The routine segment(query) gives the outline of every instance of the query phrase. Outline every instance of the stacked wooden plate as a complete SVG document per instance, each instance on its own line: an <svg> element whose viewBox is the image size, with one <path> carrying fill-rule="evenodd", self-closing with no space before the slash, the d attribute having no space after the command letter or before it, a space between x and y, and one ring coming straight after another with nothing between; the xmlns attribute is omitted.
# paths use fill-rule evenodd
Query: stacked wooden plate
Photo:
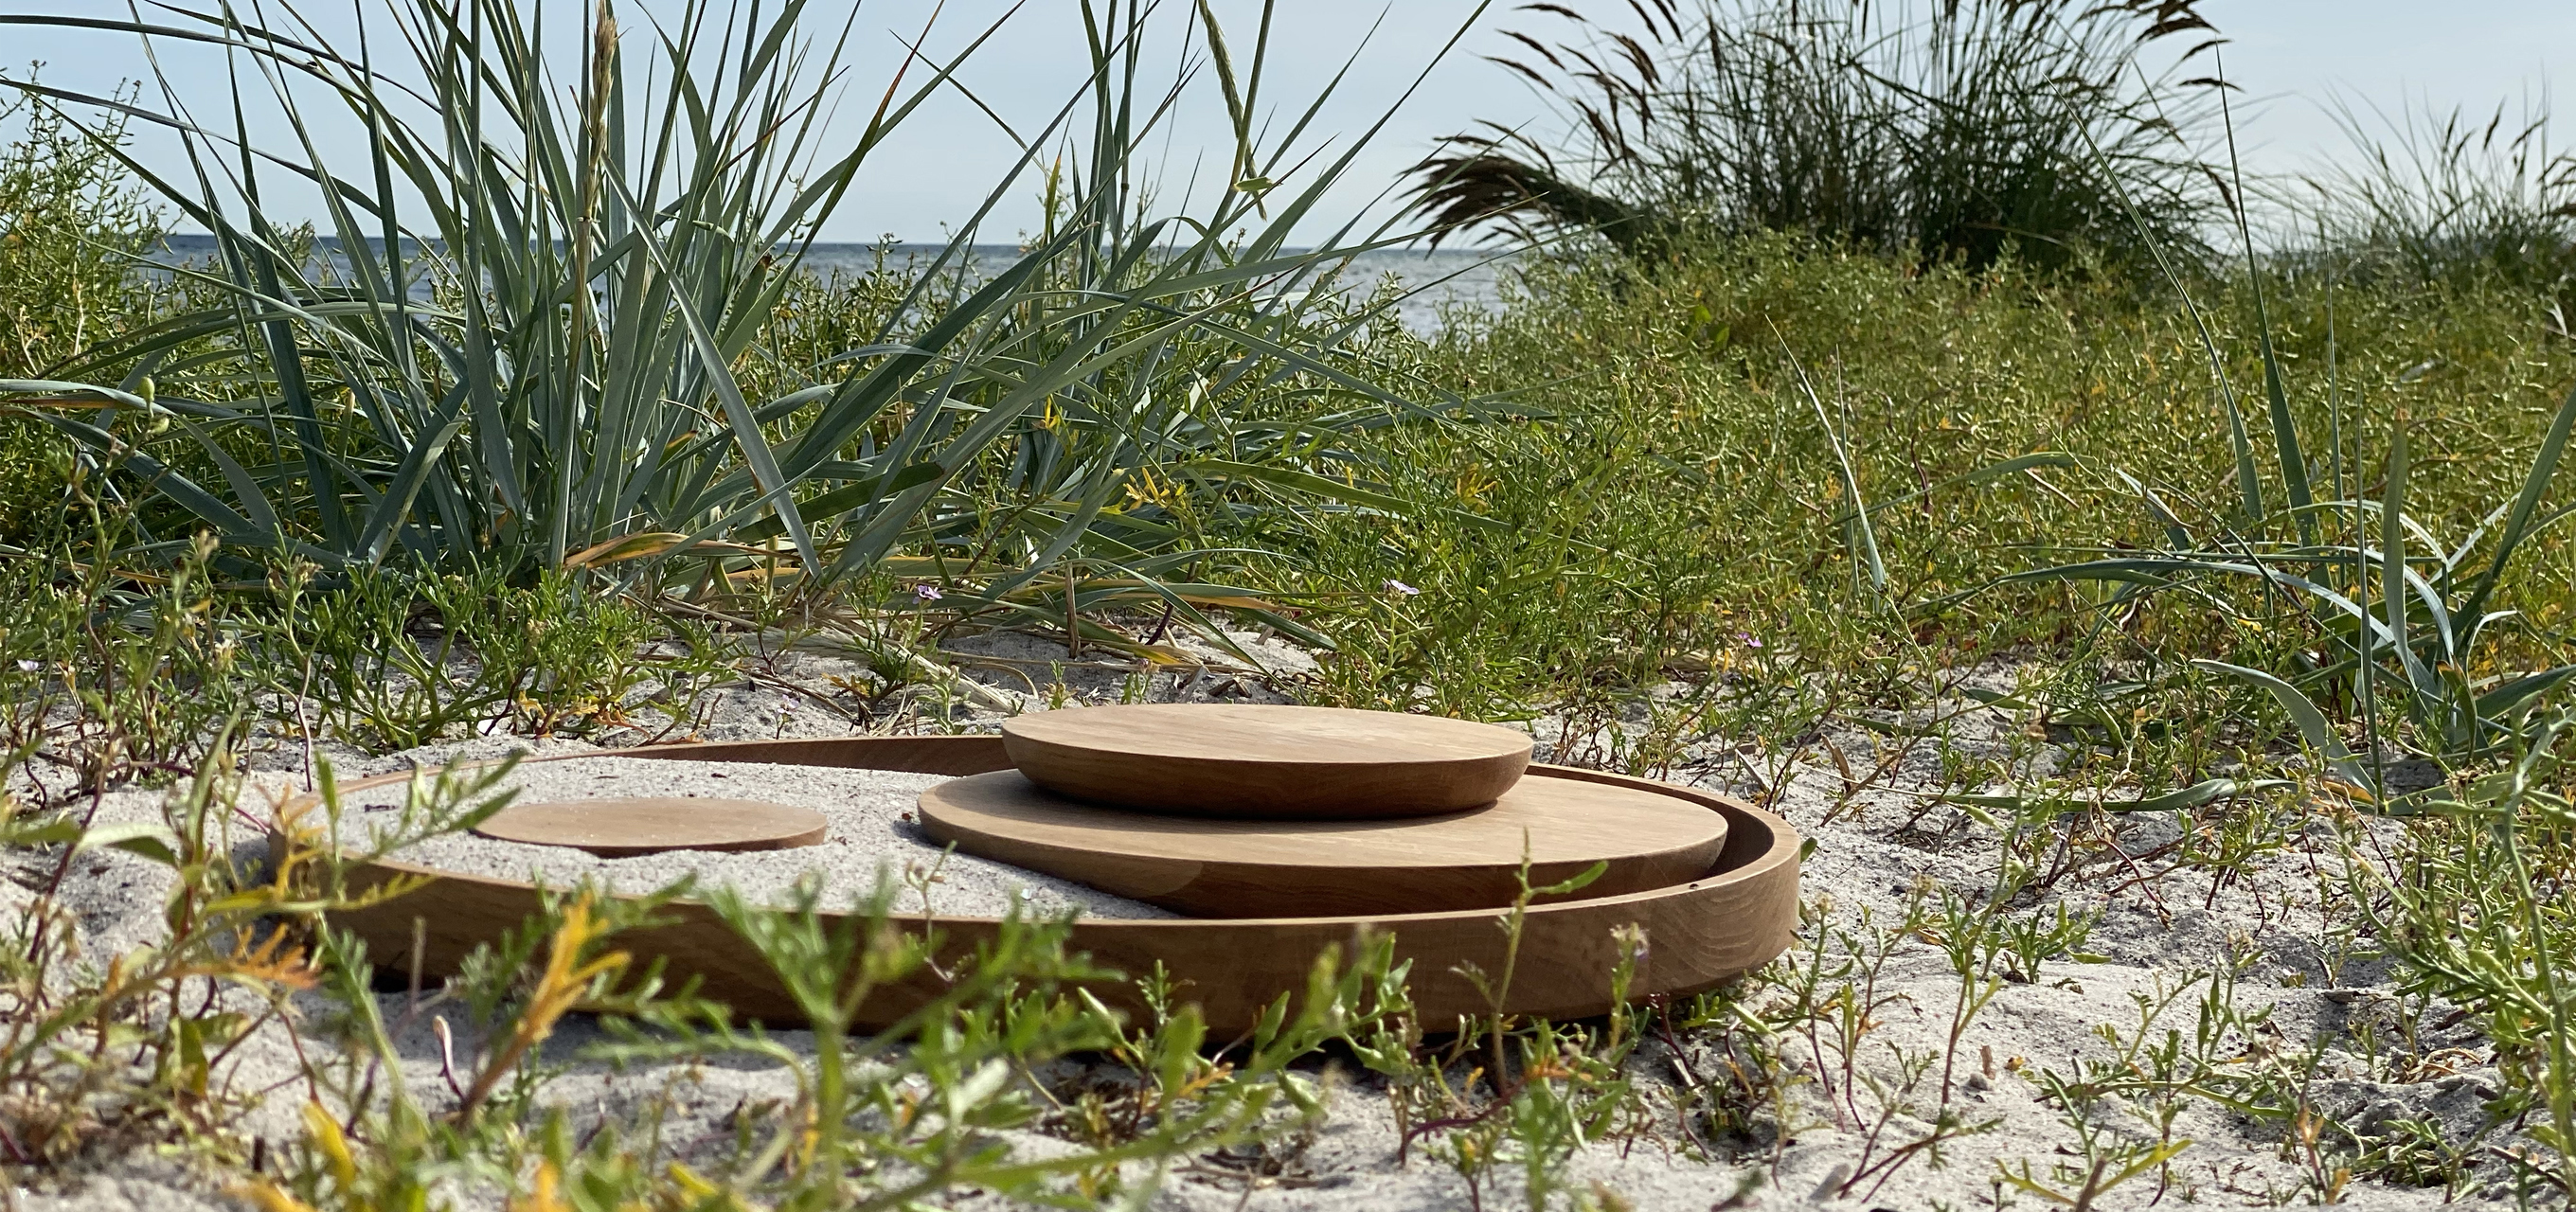
<svg viewBox="0 0 2576 1212"><path fill-rule="evenodd" d="M1464 972L1514 970L1503 1010L1564 1019L1608 1010L1617 931L1643 929L1650 947L1629 984L1630 997L1686 995L1750 971L1784 951L1796 926L1800 838L1779 818L1729 797L1635 778L1532 764L1529 738L1504 728L1388 713L1241 705L1132 705L1021 715L997 737L864 738L655 746L617 757L830 766L959 775L921 797L924 829L963 851L1070 878L1190 916L1166 919L1080 919L1067 943L1110 970L1165 973L1219 1033L1249 1029L1279 995L1302 990L1319 955L1350 952L1366 932L1392 934L1418 1016L1435 1031L1492 1005ZM355 884L403 892L340 918L390 967L443 975L542 908L531 884L360 858ZM796 1014L780 980L706 906L680 901L618 943L753 1018L790 1023ZM789 847L807 839L811 826L753 803L691 821L630 804L625 828L598 816L496 820L500 828L608 853L651 823L656 846ZM934 934L944 955L961 959L995 940L998 919L948 916L888 923ZM860 1011L869 1023L891 1022L940 992L930 975L877 989ZM1582 886L1533 896L1515 944L1495 927L1519 898L1596 871ZM1108 981L1092 991L1110 1005L1141 1010L1132 984Z"/></svg>
<svg viewBox="0 0 2576 1212"><path fill-rule="evenodd" d="M1557 897L1621 895L1684 883L1710 872L1725 845L1728 821L1704 807L1631 786L1526 777L1532 742L1513 730L1444 718L1291 706L1161 704L1091 708L1024 715L1003 724L1004 743L1017 768L944 783L921 798L922 821L932 838L976 855L1049 873L1200 918L1258 918L1442 912L1506 907L1529 890L1580 882Z"/></svg>

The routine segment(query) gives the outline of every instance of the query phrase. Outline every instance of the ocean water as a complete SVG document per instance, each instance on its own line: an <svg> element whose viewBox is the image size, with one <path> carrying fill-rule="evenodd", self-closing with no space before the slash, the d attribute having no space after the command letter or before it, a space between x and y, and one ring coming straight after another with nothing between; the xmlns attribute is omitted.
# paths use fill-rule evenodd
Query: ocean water
<svg viewBox="0 0 2576 1212"><path fill-rule="evenodd" d="M1424 249L1396 248L1360 253L1342 277L1343 286L1363 294L1389 279L1406 292L1396 306L1406 327L1428 335L1439 327L1444 308L1491 309L1499 305L1499 284L1513 269L1513 255L1478 249ZM812 273L865 272L882 262L897 269L926 266L942 249L934 244L817 244L808 253L803 268ZM211 263L217 251L212 236L173 235L148 259L168 266ZM1017 258L1018 248L1006 245L977 245L970 251L969 273L991 272ZM324 240L323 252L335 259L336 240ZM415 295L426 295L426 285L415 287Z"/></svg>

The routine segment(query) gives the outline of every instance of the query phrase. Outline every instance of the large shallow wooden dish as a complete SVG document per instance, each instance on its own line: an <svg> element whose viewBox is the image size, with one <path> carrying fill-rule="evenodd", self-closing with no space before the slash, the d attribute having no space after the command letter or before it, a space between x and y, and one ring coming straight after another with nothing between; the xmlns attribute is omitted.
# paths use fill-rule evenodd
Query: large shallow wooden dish
<svg viewBox="0 0 2576 1212"><path fill-rule="evenodd" d="M1010 760L1028 779L1060 795L1139 810L1189 816L1282 819L1348 819L1422 816L1453 812L1492 802L1523 775L1533 751L1530 737L1507 728L1450 718L1389 712L1265 704L1164 703L1111 705L1025 713L1003 721L1001 738Z"/></svg>
<svg viewBox="0 0 2576 1212"><path fill-rule="evenodd" d="M1524 858L1534 888L1560 884L1600 863L1600 876L1581 890L1548 901L1646 892L1688 882L1710 872L1724 848L1727 818L1693 802L1630 786L1546 776L1522 779L1491 804L1439 816L1359 820L1211 819L1147 813L1100 806L1055 795L1011 769L952 780L923 793L919 802L923 832L959 851L1074 880L1098 889L1200 918L1311 917L1505 908L1519 895Z"/></svg>
<svg viewBox="0 0 2576 1212"><path fill-rule="evenodd" d="M1730 831L1715 873L1686 884L1640 893L1535 906L1528 913L1506 1011L1564 1019L1608 1010L1607 975L1617 952L1612 929L1633 923L1646 929L1650 948L1631 985L1631 997L1695 993L1760 966L1787 949L1797 922L1799 837L1783 820L1730 797L1590 771L1533 766L1532 774L1661 790L1727 816ZM1084 920L1072 927L1070 945L1103 965L1134 975L1161 961L1217 1032L1246 1030L1280 992L1301 989L1316 955L1330 945L1349 949L1365 927L1393 933L1398 958L1412 960L1412 992L1420 1016L1433 1029L1486 1006L1455 966L1466 961L1499 972L1505 960L1497 910L1316 918ZM540 907L529 883L454 874L395 862L377 862L352 871L356 889L407 877L429 881L395 899L333 919L366 939L370 954L390 970L450 975L473 949L519 924ZM998 737L863 738L659 746L622 752L624 758L796 764L968 776L1011 765ZM702 992L753 1018L784 1025L797 1019L773 972L706 907L683 902L665 911L669 924L622 934L618 945L639 957L663 957L671 978L703 977ZM927 973L873 995L860 1013L872 1025L891 1021L935 992ZM934 918L953 953L967 953L999 928L995 918ZM1113 983L1094 990L1106 1003L1132 1011L1140 1007L1129 986ZM392 774L354 787L410 777ZM896 922L917 930L920 918Z"/></svg>

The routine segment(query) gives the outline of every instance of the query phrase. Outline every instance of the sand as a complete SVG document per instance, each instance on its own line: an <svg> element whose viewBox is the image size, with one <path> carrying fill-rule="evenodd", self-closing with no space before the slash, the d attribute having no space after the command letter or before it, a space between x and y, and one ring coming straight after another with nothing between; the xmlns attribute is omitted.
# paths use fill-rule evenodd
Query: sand
<svg viewBox="0 0 2576 1212"><path fill-rule="evenodd" d="M2188 818L2131 816L2104 823L2117 844L2028 902L2101 914L2082 961L2051 960L2007 983L1959 1037L1963 1082L1954 1108L1988 1129L1855 1183L1854 1175L1919 1137L1940 1093L1937 1067L1908 1094L1901 1057L1945 1051L1961 984L1932 941L1892 929L1904 903L1927 887L1972 895L1991 884L2000 838L1925 796L1948 788L1942 745L1982 758L2028 738L2034 714L1951 700L1889 722L1924 726L1940 744L1836 721L1782 749L1758 736L1691 736L1667 773L1671 781L1744 795L1778 809L1816 843L1801 878L1812 911L1801 944L1826 931L1828 967L1843 962L1846 938L1882 958L1868 1030L1845 1050L1828 1016L1810 1023L1782 1008L1805 962L1793 956L1741 991L1746 1008L1780 1021L1791 1131L1701 1141L1675 1112L1682 1072L1722 1076L1753 1034L1732 1020L1648 1041L1625 1074L1658 1116L1586 1143L1567 1162L1566 1177L1579 1192L1595 1183L1638 1212L1820 1208L1856 1211L1994 1207L1999 1168L2081 1166L2072 1129L2035 1078L2112 1055L2101 1028L2138 1035L2138 1004L2196 981L2152 1029L2192 1039L2209 973L2228 973L2227 1000L2246 1013L2270 1013L2259 1039L2222 1038L2231 1070L2307 1056L2299 1086L2319 1115L2378 1137L2392 1118L2418 1118L2473 1155L2458 1205L2512 1207L2511 1175L2499 1149L2531 1146L2514 1128L2485 1129L2505 1083L2494 1045L2444 1000L2406 997L2390 963L2370 957L2330 879L2333 834L2313 829L2215 870L2176 865L2166 848L2191 830L2207 836L2240 809L2220 804ZM1169 1174L1137 1204L1163 1212L1362 1212L1459 1209L1476 1197L1424 1139L1400 1162L1401 1131L1382 1083L1329 1053L1308 1064L1330 1116L1309 1135L1276 1143L1248 1168L1237 1151L1213 1151ZM665 1139L728 1141L743 1107L785 1105L800 1089L794 1072L740 1055L618 1066L580 1058L607 1033L576 1015L545 1046L562 1071L542 1097L581 1124L651 1106ZM2309 1202L2303 1160L2279 1128L2194 1099L2173 1128L2194 1143L2174 1161L2169 1188L2152 1174L2103 1194L2095 1208L2256 1207ZM0 1197L29 1212L134 1212L241 1206L221 1193L224 1180L139 1149ZM997 717L961 707L956 718L914 715L862 725L809 707L853 667L801 654L775 670L812 694L795 698L768 680L727 687L703 736L822 736L901 727L991 729ZM334 1006L308 994L293 1024L271 1024L235 1051L220 1081L273 1094L228 1126L266 1141L272 1158L303 1137L301 1063L336 1047ZM164 937L167 874L133 854L83 854L60 895L94 964ZM481 735L395 755L318 745L346 779L531 747L545 754L585 752L585 742ZM406 991L378 995L412 1086L439 1109L439 1047ZM924 853L898 832L900 810L872 836L853 827L835 878L874 880L877 859ZM2391 1212L2442 1205L2446 1192L2362 1179L2341 1188L2342 1206ZM50 869L50 854L0 854L0 925L9 924ZM1596 766L1609 758L1576 721L1535 720L1544 760ZM300 741L259 756L248 809L302 786ZM161 794L128 789L96 802L99 823L161 820ZM1150 698L1249 698L1216 677L1154 674ZM2094 1110L2112 1138L2152 1136L2142 1107L2111 1098ZM1109 675L1030 640L1004 652L1045 678L1050 658L1111 684ZM973 873L990 867L954 859L938 907L964 913ZM1508 1159L1480 1194L1486 1208L1526 1207ZM1069 1144L1030 1127L996 1131L994 1140L1039 1155ZM1972 689L2014 691L2017 669L2003 661L1977 671ZM1087 1080L1122 1080L1104 1061L1049 1086L1068 1099ZM891 776L832 770L824 779L865 778L881 798L909 800ZM722 795L800 801L754 791L733 765ZM1630 737L1648 734L1647 701L1617 719ZM1901 1104L1883 1137L1869 1131L1886 1100ZM597 772L608 764L586 760L526 769ZM1116 701L1117 685L1082 683L1086 699ZM810 1034L777 1031L780 1047L810 1051ZM2003 1192L2014 1208L2042 1208L2047 1200ZM1123 1176L1141 1188L1157 1177L1133 1165ZM601 873L620 864L552 856ZM1003 872L1038 893L1046 878ZM458 1207L499 1209L489 1192ZM611 795L647 793L623 777ZM58 790L73 776L44 766ZM2390 1046L2395 1025L2414 1042Z"/></svg>
<svg viewBox="0 0 2576 1212"><path fill-rule="evenodd" d="M462 831L404 846L391 858L457 873L542 881L561 888L588 878L623 894L649 892L694 875L701 889L728 886L754 902L783 903L802 878L820 877L824 907L845 907L867 896L884 880L902 880L906 871L936 872L927 908L948 915L1002 916L1017 897L1027 911L1048 917L1068 913L1107 918L1163 918L1176 916L1165 910L1038 872L943 849L924 836L914 819L919 795L947 776L826 767L592 757L523 764L507 782L521 804L627 797L697 797L757 800L813 810L826 817L831 830L822 844L779 851L735 853L680 851L608 860L572 848L501 841ZM394 827L410 786L397 782L348 794L348 837L365 837ZM925 909L919 888L906 887L896 901L896 911L913 915Z"/></svg>

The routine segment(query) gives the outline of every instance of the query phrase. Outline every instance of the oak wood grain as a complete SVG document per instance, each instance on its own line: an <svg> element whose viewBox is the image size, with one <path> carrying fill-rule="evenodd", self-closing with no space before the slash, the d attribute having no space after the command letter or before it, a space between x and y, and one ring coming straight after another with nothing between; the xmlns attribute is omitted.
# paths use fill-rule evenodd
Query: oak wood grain
<svg viewBox="0 0 2576 1212"><path fill-rule="evenodd" d="M493 815L472 831L497 840L579 849L601 857L629 857L679 850L738 852L779 850L820 844L828 834L829 820L813 810L760 801L686 797L607 797L512 805Z"/></svg>
<svg viewBox="0 0 2576 1212"><path fill-rule="evenodd" d="M932 839L980 856L1068 878L1112 893L1200 917L1241 918L1435 912L1507 906L1520 893L1522 858L1528 857L1532 886L1556 885L1603 863L1602 875L1571 897L1613 896L1683 883L1707 873L1724 847L1726 817L1651 790L1552 778L1522 779L1493 803L1439 816L1354 820L1203 819L1114 809L1056 795L1013 771L1000 771L941 783L920 797L922 826Z"/></svg>
<svg viewBox="0 0 2576 1212"><path fill-rule="evenodd" d="M1612 928L1632 924L1646 930L1650 947L1630 987L1631 998L1695 993L1750 972L1787 949L1797 922L1800 836L1780 818L1731 797L1592 771L1536 766L1532 776L1653 789L1725 816L1729 833L1714 873L1672 888L1533 906L1525 919L1516 978L1502 1001L1507 1013L1568 1019L1608 1010L1607 971L1617 957ZM1213 1030L1231 1034L1251 1027L1274 997L1302 989L1308 972L1326 947L1348 956L1365 931L1391 932L1399 961L1409 960L1416 1013L1430 1031L1450 1029L1461 1015L1485 1013L1487 1003L1456 969L1464 961L1498 972L1505 957L1497 910L1463 912L1233 920L1082 920L1072 927L1068 946L1111 970L1144 974L1159 960L1180 983L1179 1001L1197 1004ZM452 976L468 955L540 911L532 885L379 861L352 868L354 890L412 881L399 896L332 919L361 936L388 971L410 968L417 925L422 972ZM701 977L704 991L749 1019L784 1025L799 1021L775 973L702 903L678 902L662 911L663 924L620 934L617 945L642 959L659 957L672 980ZM963 775L1006 768L1010 761L998 737L964 736L763 741L659 746L620 752L634 760L750 761ZM1001 923L989 918L894 919L895 929L938 931L943 956L960 961L991 942ZM938 992L927 974L874 991L859 1010L866 1026L890 1023ZM1132 984L1110 980L1090 987L1104 1003L1132 1013L1143 1010ZM352 787L408 778L395 774Z"/></svg>
<svg viewBox="0 0 2576 1212"><path fill-rule="evenodd" d="M1530 737L1510 729L1442 717L1285 705L1169 703L1114 705L1025 713L1003 722L1003 741L1014 765L1034 782L1062 795L1135 809L1191 816L1291 819L1343 819L1434 815L1492 802L1523 775L1532 752Z"/></svg>

